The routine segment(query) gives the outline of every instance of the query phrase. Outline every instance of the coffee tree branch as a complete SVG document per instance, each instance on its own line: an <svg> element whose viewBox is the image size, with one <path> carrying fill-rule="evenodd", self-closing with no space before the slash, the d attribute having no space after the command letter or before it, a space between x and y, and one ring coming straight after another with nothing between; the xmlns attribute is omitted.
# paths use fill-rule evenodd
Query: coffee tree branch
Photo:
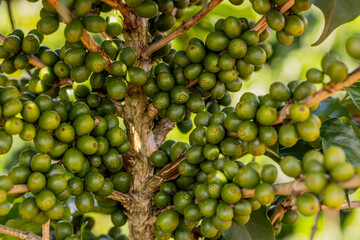
<svg viewBox="0 0 360 240"><path fill-rule="evenodd" d="M50 240L50 218L46 223L42 225L42 240Z"/></svg>
<svg viewBox="0 0 360 240"><path fill-rule="evenodd" d="M270 220L270 221L273 225L277 219L284 213L290 209L292 208L292 202L295 201L296 197L297 196L293 195L289 197L289 198L278 204L277 205L275 210L273 214L271 215Z"/></svg>
<svg viewBox="0 0 360 240"><path fill-rule="evenodd" d="M349 74L347 79L345 81L334 84L335 85L330 88L328 90L326 85L325 84L324 88L304 99L299 102L304 103L309 107L311 107L330 97L331 96L347 87L349 87L355 83L359 80L360 80L360 67L359 67ZM292 103L285 105L278 114L278 118L277 119L273 124L274 125L278 124L284 121L287 117L289 113L290 108L292 105Z"/></svg>
<svg viewBox="0 0 360 240"><path fill-rule="evenodd" d="M299 181L296 180L288 183L275 184L273 185L275 192L276 195L281 195L300 194L305 192L309 192L303 180L299 180ZM356 188L360 187L360 176L356 175L349 180L344 182L339 182L338 185L342 187L344 189L352 188ZM255 189L243 189L242 192L242 198L247 198L254 197L255 195Z"/></svg>
<svg viewBox="0 0 360 240"><path fill-rule="evenodd" d="M113 7L114 8L118 9L123 17L125 23L125 27L134 29L136 27L134 22L136 17L135 16L129 7L126 6L122 1L114 0L100 0L103 2Z"/></svg>
<svg viewBox="0 0 360 240"><path fill-rule="evenodd" d="M126 194L114 190L111 195L107 196L107 197L123 204L123 206L128 206L130 197L128 196L130 195ZM29 189L26 184L19 184L17 185L13 185L13 186L8 192L8 194L26 193L29 192Z"/></svg>
<svg viewBox="0 0 360 240"><path fill-rule="evenodd" d="M15 237L19 239L26 240L40 240L43 239L39 236L31 232L26 232L9 227L2 225L0 225L0 234L4 234L10 236Z"/></svg>
<svg viewBox="0 0 360 240"><path fill-rule="evenodd" d="M148 190L150 193L154 192L159 188L162 183L170 181L177 178L179 175L178 170L178 166L181 161L185 158L185 154L181 154L177 159L177 160L168 164L164 167L149 180L148 186Z"/></svg>
<svg viewBox="0 0 360 240"><path fill-rule="evenodd" d="M175 124L176 123L172 122L166 118L164 118L157 122L153 130L155 140L157 145L160 146L161 144L164 140L168 132L172 130L174 128Z"/></svg>

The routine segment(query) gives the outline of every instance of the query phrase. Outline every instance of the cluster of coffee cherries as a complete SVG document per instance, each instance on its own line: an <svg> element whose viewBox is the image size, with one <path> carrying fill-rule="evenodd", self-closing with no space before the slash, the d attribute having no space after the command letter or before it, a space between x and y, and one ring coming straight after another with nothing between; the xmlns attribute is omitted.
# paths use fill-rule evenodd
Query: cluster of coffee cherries
<svg viewBox="0 0 360 240"><path fill-rule="evenodd" d="M19 156L19 164L10 169L7 177L2 175L1 194L1 216L5 216L10 209L6 192L10 190L12 184L26 184L30 193L20 205L19 210L21 217L41 224L50 219L58 220L64 213L64 201L68 200L71 196L75 196L75 205L80 212L88 212L93 210L95 204L94 195L103 213L111 214L114 226L121 226L126 223L127 218L118 202L104 197L110 195L115 190L125 193L130 189L131 176L123 170L123 159L121 154L125 154L131 149L130 142L126 140L126 135L120 126L119 118L114 113L115 107L113 102L95 93L88 94L86 98L81 98L71 101L63 94L59 94L59 99L43 94L38 95L30 90L31 80L25 81L25 86L14 84L15 80L7 79L6 75L0 75L0 79L5 85L0 87L0 99L1 108L0 112L2 129L0 131L0 148L1 154L7 153L11 148L14 135L19 135L23 141L33 141L35 149L24 149ZM12 199L20 197L24 194L12 195ZM67 174L71 174L70 179Z"/></svg>
<svg viewBox="0 0 360 240"><path fill-rule="evenodd" d="M160 117L164 117L176 122L180 122L187 121L190 117L191 113L197 113L205 108L206 102L215 102L226 106L230 104L230 92L236 92L240 90L242 86L242 82L241 78L249 78L256 68L260 69L262 64L272 55L272 46L264 42L257 32L250 29L250 22L245 18L228 17L227 19L220 19L215 26L216 31L209 34L206 39L205 43L199 38L190 39L187 49L183 51L178 51L171 49L171 45L164 47L157 51L161 51L160 56L164 56L162 62L154 66L147 81L142 87L154 106L159 112Z"/></svg>
<svg viewBox="0 0 360 240"><path fill-rule="evenodd" d="M181 159L178 170L180 176L175 180L161 184L159 191L155 195L154 200L156 207L163 210L157 219L154 229L154 234L157 239L190 239L192 230L198 229L205 238L220 239L223 233L233 225L244 225L249 221L252 211L256 211L263 205L267 206L269 216L273 215L276 205L286 200L289 196L283 195L277 196L273 184L277 181L278 169L272 164L261 165L253 160L245 165L239 161L239 155L233 157L223 148L226 146L235 152L235 147L230 145L226 137L220 145L212 143L203 143L206 145L197 145L193 142L190 147L185 143L168 140L163 143L161 149L154 152L151 158L154 165L158 167L158 171L169 162ZM319 212L321 203L331 208L340 209L345 204L346 197L345 192L338 183L350 180L355 175L355 169L350 163L346 162L345 152L339 147L330 145L323 153L317 150L311 150L304 154L302 161L291 155L283 157L280 162L281 169L287 176L297 179L303 179L307 192L298 196L294 207L279 217L274 224L276 234L280 233L282 224L293 225L298 222L298 212L305 216L309 216ZM234 137L231 141L239 141ZM253 195L250 199L246 194ZM209 140L205 134L204 139ZM241 151L241 147L237 146Z"/></svg>
<svg viewBox="0 0 360 240"><path fill-rule="evenodd" d="M185 143L170 141L164 142L161 149L153 153L151 160L157 164L161 159L170 158L167 162L176 160L180 156L186 155L177 168L180 176L175 181L163 183L154 198L155 204L159 209L164 209L172 204L175 210L165 210L158 216L154 230L154 234L157 239L168 239L172 236L176 239L190 238L191 232L194 228L198 227L204 237L217 239L221 238L221 232L230 228L232 224L243 225L249 221L251 212L259 209L263 205L273 202L275 194L272 184L277 180L277 168L271 164L262 166L256 162L251 162L246 165L237 160L242 149L240 141L235 138L226 138L218 145L214 143L207 143L203 145L193 145L189 148ZM244 189L255 189L255 197L242 200L242 191Z"/></svg>
<svg viewBox="0 0 360 240"><path fill-rule="evenodd" d="M68 38L81 40L80 39L83 29L93 33L97 33L106 32L110 37L117 37L122 31L123 26L123 21L121 17L115 14L110 14L104 19L100 14L101 12L106 13L111 11L112 7L101 1L71 0L67 0L65 1L61 1L61 6L70 10L71 12L78 20L73 20L71 24L70 23L65 31ZM47 35L54 33L59 27L60 21L60 17L57 11L49 1L45 0L42 3L42 8L40 12L40 19L37 24L37 28L40 33ZM30 2L37 2L33 0L30 0Z"/></svg>
<svg viewBox="0 0 360 240"><path fill-rule="evenodd" d="M327 207L340 209L346 200L345 190L337 183L347 181L353 177L355 173L354 165L346 161L346 155L342 148L335 146L330 146L323 153L313 150L308 151L303 157L301 161L292 156L285 156L280 162L281 170L287 175L294 178L298 178L300 174L304 174L306 186L309 192L301 195L297 198L296 205L297 210L303 215L308 216L312 215L319 211L321 202L327 206Z"/></svg>
<svg viewBox="0 0 360 240"><path fill-rule="evenodd" d="M289 114L290 122L276 126L272 126L276 121L278 117L278 112L281 108L283 101L289 101L292 96L297 96L299 89L304 93L303 89L308 82L306 80L303 85L301 82L292 92L288 86L280 82L273 83L270 88L270 93L263 96L259 99L256 95L249 93L243 94L235 109L235 114L231 114L232 121L239 123L229 131L237 133L238 138L244 142L247 142L250 153L256 156L264 154L267 146L271 146L279 142L282 146L289 147L294 146L297 142L299 138L307 142L313 142L317 140L320 134L321 121L317 115L311 114L309 109L306 104L300 103L294 103L290 108ZM308 91L308 93L316 92L314 87L312 91ZM295 83L290 81L290 84Z"/></svg>
<svg viewBox="0 0 360 240"><path fill-rule="evenodd" d="M272 30L276 31L276 36L277 40L280 44L284 46L288 46L292 44L295 37L302 35L304 31L308 24L306 17L299 14L300 12L308 10L312 4L310 0L296 0L293 6L287 11L283 13L280 11L281 7L288 1L286 0L251 0L252 6L255 11L260 14L264 15L267 23Z"/></svg>
<svg viewBox="0 0 360 240"><path fill-rule="evenodd" d="M4 59L1 65L1 71L7 74L11 74L18 70L34 68L29 63L29 55L34 54L39 52L40 48L40 44L43 39L43 35L35 29L29 31L26 36L23 31L19 29L15 29L7 36L5 38L2 45L0 47L0 59Z"/></svg>
<svg viewBox="0 0 360 240"><path fill-rule="evenodd" d="M323 56L321 63L322 71L318 69L314 68L309 69L306 73L307 82L308 81L315 84L324 83L325 77L326 74L328 76L330 80L329 84L330 88L333 84L345 81L347 79L348 75L348 68L345 62L341 61L336 53L329 53Z"/></svg>

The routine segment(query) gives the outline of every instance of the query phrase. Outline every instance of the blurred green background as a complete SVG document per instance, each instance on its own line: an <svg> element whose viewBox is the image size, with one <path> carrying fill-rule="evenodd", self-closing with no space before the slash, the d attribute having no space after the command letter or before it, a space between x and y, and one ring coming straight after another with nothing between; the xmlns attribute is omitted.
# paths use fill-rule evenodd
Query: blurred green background
<svg viewBox="0 0 360 240"><path fill-rule="evenodd" d="M243 82L243 87L240 92L232 94L232 105L235 106L242 94L249 91L259 95L267 93L271 83L277 81L288 82L295 79L304 80L307 69L314 67L319 69L322 56L328 52L336 52L348 65L350 72L359 64L346 55L345 42L348 37L360 34L360 18L338 28L328 39L319 46L311 47L320 35L324 24L324 20L321 11L314 6L303 14L308 18L309 24L303 35L296 38L293 44L288 47L281 46L276 42L275 33L271 33L268 41L273 45L274 55L261 70L253 74L251 78ZM328 211L321 213L318 224L318 229L314 239L338 240L342 239L351 240L360 239L360 209L355 209L351 211ZM198 24L186 33L173 41L173 47L179 50L185 50L189 38L198 37L205 40L208 33L213 30L213 26L218 19L233 15L237 17L244 17L257 21L261 17L252 10L249 1L240 6L234 6L227 2L222 3ZM30 3L24 0L11 0L11 7L14 18L15 28L21 28L25 33L36 27L42 3ZM283 227L282 233L275 239L298 240L309 240L316 216L308 217L300 216L300 221L295 227ZM0 156L0 174L6 174L11 167L18 163L17 158L20 151L31 144L22 142L19 138L15 137L13 148L8 154ZM92 231L96 235L107 232L112 226L109 216L97 213L91 213L87 215L94 216L96 223ZM0 1L0 32L6 35L12 31L6 1ZM45 37L44 44L53 49L61 47L64 41L63 33L64 25L62 23L56 33ZM176 128L168 134L167 139L188 142L188 135L180 133ZM183 21L200 11L200 7L194 7L186 11ZM259 157L255 160L262 164L275 163L267 157ZM351 200L360 200L360 195L358 190L351 195ZM280 174L278 182L286 182L292 180ZM252 160L252 157L247 156L240 159L246 163ZM21 77L23 73L17 72L11 77ZM100 35L93 35L95 40L101 41ZM123 226L124 233L128 232L127 226ZM76 210L72 203L72 211Z"/></svg>

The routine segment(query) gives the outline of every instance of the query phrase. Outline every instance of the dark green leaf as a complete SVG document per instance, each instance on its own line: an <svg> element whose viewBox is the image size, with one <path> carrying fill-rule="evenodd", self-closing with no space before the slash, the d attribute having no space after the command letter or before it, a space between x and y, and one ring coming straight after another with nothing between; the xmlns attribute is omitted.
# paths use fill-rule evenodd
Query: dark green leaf
<svg viewBox="0 0 360 240"><path fill-rule="evenodd" d="M13 205L10 211L6 217L0 221L0 224L5 225L6 222L11 219L15 219L20 218L19 209L18 211L20 204L18 201L17 203L13 204Z"/></svg>
<svg viewBox="0 0 360 240"><path fill-rule="evenodd" d="M274 160L274 161L279 162L284 156L291 155L299 159L303 159L302 158L305 153L313 148L309 143L299 139L295 145L291 147L284 147L279 145L278 143L273 146L270 147L265 154L267 156Z"/></svg>
<svg viewBox="0 0 360 240"><path fill-rule="evenodd" d="M267 156L276 162L279 163L282 158L282 156L279 151L279 144L277 143L272 146L268 147L267 148L265 155Z"/></svg>
<svg viewBox="0 0 360 240"><path fill-rule="evenodd" d="M323 149L326 150L329 146L335 145L340 147L346 152L347 161L353 164L354 166L359 167L360 165L360 137L354 130L353 126L349 123L337 118L333 118L323 122L320 132L320 137L322 141Z"/></svg>
<svg viewBox="0 0 360 240"><path fill-rule="evenodd" d="M352 127L355 133L359 136L360 136L360 128L359 130L358 126L355 125L354 122L352 122L349 118L343 117L339 118L346 123L350 124Z"/></svg>
<svg viewBox="0 0 360 240"><path fill-rule="evenodd" d="M246 240L273 240L275 239L274 235L274 231L272 226L267 216L266 211L266 207L263 207L258 210L253 212L248 223L243 226L234 225L228 230L222 233L223 237L227 240L239 240L237 239Z"/></svg>
<svg viewBox="0 0 360 240"><path fill-rule="evenodd" d="M335 118L344 116L350 118L350 116L347 108L342 104L340 102L338 99L330 97L322 101L319 106L317 110L313 112L314 114L319 115L324 114L329 117L331 118Z"/></svg>
<svg viewBox="0 0 360 240"><path fill-rule="evenodd" d="M360 108L360 83L358 82L345 89L349 95L355 105L359 110Z"/></svg>
<svg viewBox="0 0 360 240"><path fill-rule="evenodd" d="M303 159L302 158L305 153L313 148L309 143L299 139L295 145L291 147L280 147L279 151L282 156L292 155L293 156L299 159Z"/></svg>
<svg viewBox="0 0 360 240"><path fill-rule="evenodd" d="M360 0L311 0L323 13L325 18L325 25L322 33L318 40L312 46L321 44L331 33L335 29L341 25L345 23L349 22L356 18L360 13Z"/></svg>

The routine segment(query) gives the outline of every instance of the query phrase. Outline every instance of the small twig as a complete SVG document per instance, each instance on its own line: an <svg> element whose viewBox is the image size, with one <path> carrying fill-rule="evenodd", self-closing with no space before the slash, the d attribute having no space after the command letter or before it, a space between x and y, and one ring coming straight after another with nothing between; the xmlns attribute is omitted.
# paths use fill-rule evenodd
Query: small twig
<svg viewBox="0 0 360 240"><path fill-rule="evenodd" d="M258 32L260 34L266 30L269 27L266 21L266 16L264 15L252 28L252 30L254 30ZM287 2L280 8L280 12L283 13L284 13L288 10L294 5L295 1L296 0L288 0L288 2Z"/></svg>
<svg viewBox="0 0 360 240"><path fill-rule="evenodd" d="M0 234L3 234L14 237L24 240L40 240L43 239L39 236L31 232L25 232L20 230L5 226L0 224Z"/></svg>
<svg viewBox="0 0 360 240"><path fill-rule="evenodd" d="M119 10L124 19L125 25L125 27L127 27L131 29L135 29L136 28L135 21L135 15L131 9L125 5L122 1L116 0L100 0L103 2Z"/></svg>
<svg viewBox="0 0 360 240"><path fill-rule="evenodd" d="M73 83L71 79L69 78L63 78L65 79L61 79L57 82L53 84L55 85L51 86L54 88L62 86L72 86Z"/></svg>
<svg viewBox="0 0 360 240"><path fill-rule="evenodd" d="M127 194L122 193L118 191L114 190L109 196L106 196L106 198L109 198L118 202L120 202L125 209L129 209L129 208L131 205L130 196Z"/></svg>
<svg viewBox="0 0 360 240"><path fill-rule="evenodd" d="M13 185L11 189L6 193L8 194L13 194L24 193L29 192L29 190L26 184L16 184L18 185Z"/></svg>
<svg viewBox="0 0 360 240"><path fill-rule="evenodd" d="M340 91L347 87L349 87L360 79L360 67L359 67L349 74L347 79L345 81L337 83L331 88L327 90L325 85L323 89L322 89L299 102L304 103L309 107L311 107ZM278 114L278 118L277 119L273 124L274 125L278 124L284 121L287 117L289 113L290 108L292 105L292 103L284 106Z"/></svg>
<svg viewBox="0 0 360 240"><path fill-rule="evenodd" d="M26 71L30 77L33 77L32 72L31 74L30 70L26 70Z"/></svg>
<svg viewBox="0 0 360 240"><path fill-rule="evenodd" d="M318 221L320 216L320 212L319 211L316 215L315 221L313 226L311 232L310 240L313 240L318 228L317 229Z"/></svg>
<svg viewBox="0 0 360 240"><path fill-rule="evenodd" d="M166 118L162 118L155 126L155 127L153 130L155 141L157 145L158 146L162 145L161 144L164 140L168 132L172 130L174 128L175 124L175 123Z"/></svg>
<svg viewBox="0 0 360 240"><path fill-rule="evenodd" d="M147 49L143 54L143 57L146 58L156 51L158 50L177 37L181 35L187 31L196 24L212 10L222 2L224 0L211 0L209 3L191 18L187 21L183 23L172 32L163 38L150 45Z"/></svg>
<svg viewBox="0 0 360 240"><path fill-rule="evenodd" d="M300 194L305 192L309 192L304 181L303 180L299 181L296 181L296 180L288 183L275 184L273 185L275 192L276 195L287 195L296 193ZM356 188L360 187L360 176L356 175L354 175L350 180L343 182L336 183L344 189L352 188ZM255 189L242 189L242 198L247 198L254 197L255 195Z"/></svg>
<svg viewBox="0 0 360 240"><path fill-rule="evenodd" d="M350 201L350 209L356 208L360 208L360 201ZM339 208L336 209L341 210L347 210L349 209L349 205L348 202L344 202ZM323 210L334 210L334 208L331 208L323 204L320 207L321 212ZM291 209L296 210L297 210L297 209L296 205L293 205Z"/></svg>
<svg viewBox="0 0 360 240"><path fill-rule="evenodd" d="M271 215L270 220L271 223L274 224L278 218L292 207L292 202L295 201L296 198L294 194L287 199L278 204L277 205L273 214Z"/></svg>
<svg viewBox="0 0 360 240"><path fill-rule="evenodd" d="M12 30L16 29L15 28L14 20L13 17L11 9L11 0L6 0L7 4L8 13L10 22L11 24Z"/></svg>
<svg viewBox="0 0 360 240"><path fill-rule="evenodd" d="M154 119L158 114L158 110L152 105L154 104L149 104L149 106L147 110L147 115L151 118L149 119Z"/></svg>
<svg viewBox="0 0 360 240"><path fill-rule="evenodd" d="M122 193L115 190L110 195L106 197L112 199L121 203L124 207L129 205L130 203L130 196L127 194ZM29 189L26 184L19 184L17 185L13 185L11 189L8 191L8 195L9 194L25 193L29 192Z"/></svg>
<svg viewBox="0 0 360 240"><path fill-rule="evenodd" d="M199 80L199 78L197 78L189 82L186 86L186 88L189 88L197 84Z"/></svg>
<svg viewBox="0 0 360 240"><path fill-rule="evenodd" d="M106 40L112 40L112 37L111 37L104 32L101 32L101 34L104 38Z"/></svg>
<svg viewBox="0 0 360 240"><path fill-rule="evenodd" d="M50 240L50 218L46 223L42 225L42 240Z"/></svg>
<svg viewBox="0 0 360 240"><path fill-rule="evenodd" d="M149 193L151 193L155 192L162 183L176 179L179 175L178 170L178 166L181 161L185 158L185 154L181 154L177 159L177 160L168 164L164 167L148 181L148 188Z"/></svg>

